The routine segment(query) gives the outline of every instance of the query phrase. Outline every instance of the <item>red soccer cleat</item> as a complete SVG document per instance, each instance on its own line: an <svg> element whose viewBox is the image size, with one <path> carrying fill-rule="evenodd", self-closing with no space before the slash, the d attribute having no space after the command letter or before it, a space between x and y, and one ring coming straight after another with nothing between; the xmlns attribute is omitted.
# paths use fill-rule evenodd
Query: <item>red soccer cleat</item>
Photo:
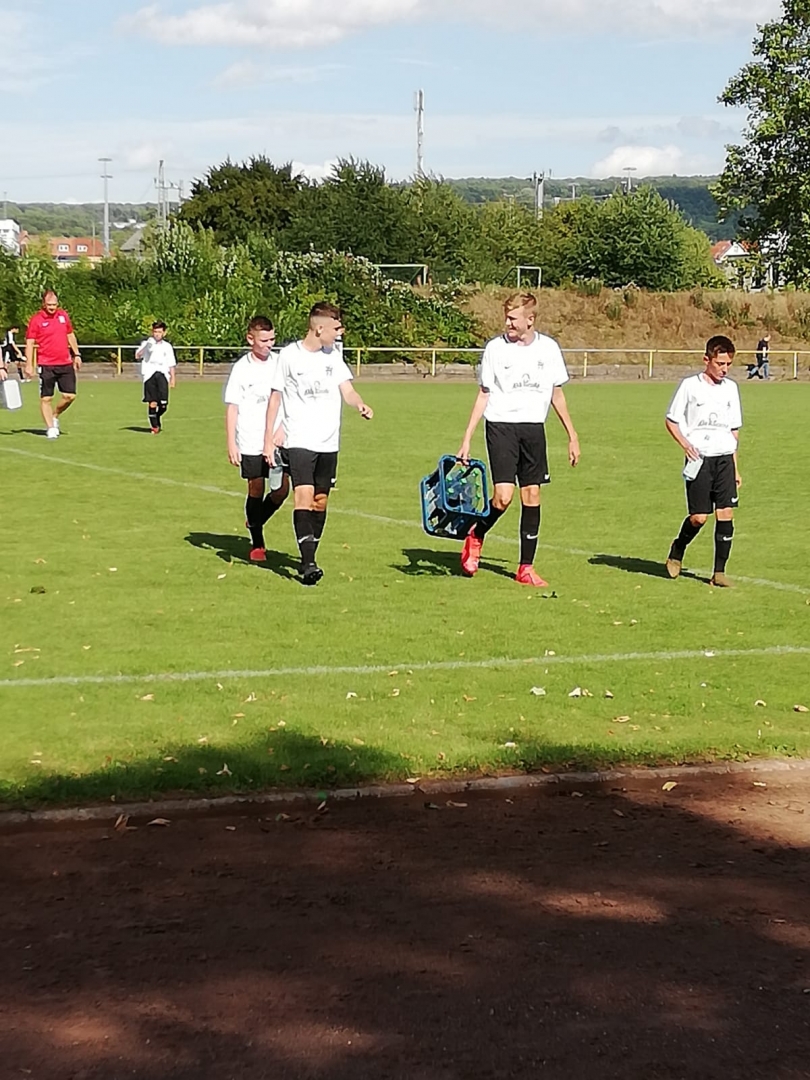
<svg viewBox="0 0 810 1080"><path fill-rule="evenodd" d="M257 547L251 549L249 556L250 562L264 562L266 559L266 549L263 547Z"/></svg>
<svg viewBox="0 0 810 1080"><path fill-rule="evenodd" d="M474 576L478 572L480 558L483 545L483 541L475 535L472 529L464 541L461 556L461 566L463 574L470 577Z"/></svg>
<svg viewBox="0 0 810 1080"><path fill-rule="evenodd" d="M548 587L548 583L537 574L531 564L521 564L518 568L515 579L518 583L543 588Z"/></svg>
<svg viewBox="0 0 810 1080"><path fill-rule="evenodd" d="M151 434L156 435L160 434L161 430L161 429L156 427L152 427L151 430Z"/></svg>

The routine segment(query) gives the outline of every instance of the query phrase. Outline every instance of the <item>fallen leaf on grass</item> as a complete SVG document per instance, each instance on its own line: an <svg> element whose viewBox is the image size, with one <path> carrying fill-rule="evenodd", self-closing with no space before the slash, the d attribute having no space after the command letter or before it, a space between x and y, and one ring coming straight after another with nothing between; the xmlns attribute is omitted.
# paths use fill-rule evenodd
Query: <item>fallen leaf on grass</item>
<svg viewBox="0 0 810 1080"><path fill-rule="evenodd" d="M354 692L349 691L346 695L346 700L352 699L356 699L358 695Z"/></svg>
<svg viewBox="0 0 810 1080"><path fill-rule="evenodd" d="M806 713L809 711L807 706L800 704L798 704L793 706L793 711L799 713Z"/></svg>
<svg viewBox="0 0 810 1080"><path fill-rule="evenodd" d="M352 741L354 745L361 746L365 745L363 740L357 737L353 737Z"/></svg>
<svg viewBox="0 0 810 1080"><path fill-rule="evenodd" d="M583 793L579 791L572 791L571 793L571 797L574 798L584 798L584 793Z"/></svg>
<svg viewBox="0 0 810 1080"><path fill-rule="evenodd" d="M14 668L24 665L25 661L23 660L19 660L15 662L13 664Z"/></svg>
<svg viewBox="0 0 810 1080"><path fill-rule="evenodd" d="M408 784L415 785L419 783L421 778L406 778L406 783Z"/></svg>
<svg viewBox="0 0 810 1080"><path fill-rule="evenodd" d="M231 776L232 774L231 770L230 770L225 762L221 770L217 771L216 775L220 776L222 775Z"/></svg>
<svg viewBox="0 0 810 1080"><path fill-rule="evenodd" d="M613 718L613 722L620 724L626 723L630 721L630 716L622 715L624 716L618 716Z"/></svg>
<svg viewBox="0 0 810 1080"><path fill-rule="evenodd" d="M204 736L199 738L198 737L197 743L200 745L207 745L208 743L208 738Z"/></svg>
<svg viewBox="0 0 810 1080"><path fill-rule="evenodd" d="M517 743L513 741L508 741L503 744L503 748L513 749L517 748Z"/></svg>
<svg viewBox="0 0 810 1080"><path fill-rule="evenodd" d="M150 693L140 697L141 702L142 701L154 701L154 694Z"/></svg>
<svg viewBox="0 0 810 1080"><path fill-rule="evenodd" d="M109 570L109 572L117 572L117 567L110 567Z"/></svg>
<svg viewBox="0 0 810 1080"><path fill-rule="evenodd" d="M256 702L258 699L255 693L251 692L248 697L243 700L246 703Z"/></svg>
<svg viewBox="0 0 810 1080"><path fill-rule="evenodd" d="M169 819L158 817L148 822L147 825L150 827L154 826L159 827L168 827L171 823Z"/></svg>
<svg viewBox="0 0 810 1080"><path fill-rule="evenodd" d="M662 790L666 792L672 791L677 786L677 782L672 781L668 781L662 785Z"/></svg>
<svg viewBox="0 0 810 1080"><path fill-rule="evenodd" d="M468 703L475 701L476 699L475 697L466 695L467 694L463 694L462 696L464 701Z"/></svg>
<svg viewBox="0 0 810 1080"><path fill-rule="evenodd" d="M217 576L217 580L221 580L226 578L226 573L223 573Z"/></svg>
<svg viewBox="0 0 810 1080"><path fill-rule="evenodd" d="M567 695L571 698L580 698L583 694L582 688L577 686Z"/></svg>
<svg viewBox="0 0 810 1080"><path fill-rule="evenodd" d="M394 697L398 697L400 694L400 689L396 688L394 688L391 692L391 696Z"/></svg>
<svg viewBox="0 0 810 1080"><path fill-rule="evenodd" d="M623 818L626 816L622 811L616 808L615 807L612 811L614 815L618 817Z"/></svg>
<svg viewBox="0 0 810 1080"><path fill-rule="evenodd" d="M44 586L38 585L31 587L30 593L35 594L45 594L46 590Z"/></svg>
<svg viewBox="0 0 810 1080"><path fill-rule="evenodd" d="M605 690L604 695L605 699L612 699L614 698L614 694L609 690Z"/></svg>
<svg viewBox="0 0 810 1080"><path fill-rule="evenodd" d="M233 715L235 719L244 718L245 714L241 712L234 714Z"/></svg>
<svg viewBox="0 0 810 1080"><path fill-rule="evenodd" d="M464 802L458 802L451 800L447 800L446 805L451 808L467 808L468 804Z"/></svg>
<svg viewBox="0 0 810 1080"><path fill-rule="evenodd" d="M754 707L766 707L766 703L764 700L758 699L754 702Z"/></svg>
<svg viewBox="0 0 810 1080"><path fill-rule="evenodd" d="M535 696L541 697L546 696L546 692L545 688L537 686L531 687L530 693Z"/></svg>

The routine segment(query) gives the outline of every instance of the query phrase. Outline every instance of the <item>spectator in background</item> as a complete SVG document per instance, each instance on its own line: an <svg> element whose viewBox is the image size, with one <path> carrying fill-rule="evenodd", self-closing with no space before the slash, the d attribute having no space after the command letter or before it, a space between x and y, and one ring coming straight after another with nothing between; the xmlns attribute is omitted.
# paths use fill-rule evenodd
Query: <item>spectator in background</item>
<svg viewBox="0 0 810 1080"><path fill-rule="evenodd" d="M18 374L21 381L25 381L24 370L24 357L16 343L15 336L19 331L17 326L13 326L9 328L4 336L2 344L2 366L6 371L10 364L16 363Z"/></svg>
<svg viewBox="0 0 810 1080"><path fill-rule="evenodd" d="M760 340L757 345L756 352L756 364L749 366L748 373L748 380L752 379L756 377L762 379L769 380L769 350L770 334L766 334Z"/></svg>

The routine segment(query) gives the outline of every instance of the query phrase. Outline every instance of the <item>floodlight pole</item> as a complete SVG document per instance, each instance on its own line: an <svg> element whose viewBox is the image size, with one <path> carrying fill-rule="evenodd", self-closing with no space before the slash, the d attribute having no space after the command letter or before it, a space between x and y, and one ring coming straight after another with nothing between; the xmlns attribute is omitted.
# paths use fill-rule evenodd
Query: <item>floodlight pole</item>
<svg viewBox="0 0 810 1080"><path fill-rule="evenodd" d="M417 115L417 144L416 175L418 179L424 177L424 124L425 102L424 89L416 91L414 107Z"/></svg>
<svg viewBox="0 0 810 1080"><path fill-rule="evenodd" d="M101 175L103 182L103 198L104 202L103 215L103 249L105 257L110 255L110 231L109 212L108 189L108 180L112 178L108 171L108 166L112 159L109 157L102 157L98 159L102 165L103 171Z"/></svg>

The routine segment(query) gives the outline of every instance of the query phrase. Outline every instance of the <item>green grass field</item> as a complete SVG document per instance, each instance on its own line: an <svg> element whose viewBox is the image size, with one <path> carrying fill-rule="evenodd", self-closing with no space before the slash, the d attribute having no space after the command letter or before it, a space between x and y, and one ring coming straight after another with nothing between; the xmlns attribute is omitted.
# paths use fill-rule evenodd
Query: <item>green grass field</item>
<svg viewBox="0 0 810 1080"><path fill-rule="evenodd" d="M674 582L662 576L662 561L684 512L679 453L663 428L671 385L576 384L567 393L584 452L578 469L567 467L562 428L549 421L553 482L545 494L538 568L552 586L542 593L515 584L517 512L513 507L486 543L482 570L473 581L458 576L458 544L430 539L421 531L417 481L458 445L475 390L472 386L368 384L363 394L377 412L373 424L346 415L339 477L319 557L326 575L317 589L303 589L293 577L297 554L286 507L268 526L269 565L249 565L243 523L244 483L225 457L220 385L181 382L159 439L146 434L139 384L103 382L84 376L79 400L63 421L63 437L52 443L42 437L34 386L26 386L23 412L0 414L0 457L4 479L0 605L0 797L8 805L130 797L185 790L223 792L507 770L808 753L810 718L793 707L810 703L807 422L810 386L745 384L741 467L744 483L729 571L739 588L713 591L702 578L712 565L712 529L708 527L687 554L692 573ZM569 697L576 686L593 696Z"/></svg>

